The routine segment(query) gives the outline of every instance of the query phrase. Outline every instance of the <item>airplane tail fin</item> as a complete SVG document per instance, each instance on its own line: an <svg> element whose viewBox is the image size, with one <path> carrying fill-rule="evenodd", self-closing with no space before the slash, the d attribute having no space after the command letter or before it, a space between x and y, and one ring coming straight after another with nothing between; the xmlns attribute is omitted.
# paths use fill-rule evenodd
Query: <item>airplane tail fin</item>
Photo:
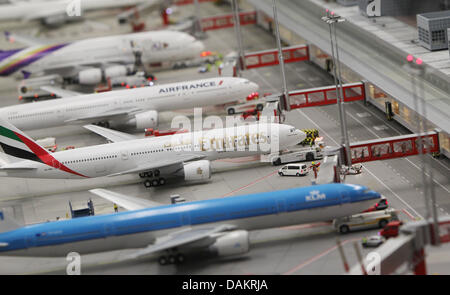
<svg viewBox="0 0 450 295"><path fill-rule="evenodd" d="M0 233L10 231L21 227L24 226L17 221L4 212L5 211L0 210Z"/></svg>
<svg viewBox="0 0 450 295"><path fill-rule="evenodd" d="M51 157L49 153L46 149L42 147L24 133L2 118L0 118L0 151L7 155L2 155L0 158L0 162L1 164L14 162L14 158L16 158L44 163Z"/></svg>

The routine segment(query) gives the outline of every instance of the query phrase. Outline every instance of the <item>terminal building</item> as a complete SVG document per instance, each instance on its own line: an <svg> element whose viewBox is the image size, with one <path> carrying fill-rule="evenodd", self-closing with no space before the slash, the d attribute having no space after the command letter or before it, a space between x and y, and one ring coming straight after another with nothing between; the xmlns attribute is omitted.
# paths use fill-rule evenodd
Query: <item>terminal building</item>
<svg viewBox="0 0 450 295"><path fill-rule="evenodd" d="M423 16L427 17L428 24L441 27L444 39L448 43L445 35L450 22L442 21L442 17L448 15L449 1L416 1L412 0L394 1L383 0L373 1L362 0L356 1L340 1L309 0L305 1L282 1L278 5L281 40L288 45L309 44L309 60L332 73L331 45L328 25L321 20L328 9L345 18L345 22L337 24L337 35L342 72L343 83L365 82L366 100L387 113L388 119L396 120L412 132L438 130L441 155L450 156L450 122L447 117L450 112L450 59L447 47L434 50L427 48L419 38ZM257 10L257 24L273 32L272 0L246 0L247 8ZM408 54L422 61L420 72L411 72L407 62ZM367 14L367 10L374 6L379 5L373 10L381 16ZM417 115L424 119L424 127L418 126ZM433 16L439 16L441 21L432 21ZM429 33L434 36L438 33ZM422 98L425 103L422 107Z"/></svg>

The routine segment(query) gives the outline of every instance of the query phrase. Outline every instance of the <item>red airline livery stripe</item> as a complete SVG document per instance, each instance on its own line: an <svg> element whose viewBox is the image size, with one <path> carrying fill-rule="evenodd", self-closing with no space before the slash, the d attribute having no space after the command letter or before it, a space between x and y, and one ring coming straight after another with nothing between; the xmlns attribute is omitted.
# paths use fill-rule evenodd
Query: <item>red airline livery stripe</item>
<svg viewBox="0 0 450 295"><path fill-rule="evenodd" d="M45 150L44 149L27 138L16 132L14 132L21 140L24 143L29 147L32 152L38 156L38 158L42 160L45 164L58 169L81 177L88 178L90 177L88 177L78 173L72 170L61 163L53 157Z"/></svg>

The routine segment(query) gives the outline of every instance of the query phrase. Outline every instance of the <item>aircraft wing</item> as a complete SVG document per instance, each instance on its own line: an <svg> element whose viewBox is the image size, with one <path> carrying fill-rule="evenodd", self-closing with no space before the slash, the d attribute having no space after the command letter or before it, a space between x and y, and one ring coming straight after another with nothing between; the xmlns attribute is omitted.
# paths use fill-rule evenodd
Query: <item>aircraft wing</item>
<svg viewBox="0 0 450 295"><path fill-rule="evenodd" d="M136 168L121 172L108 175L109 176L117 176L127 174L137 173L144 172L148 171L152 169L160 168L183 163L184 162L203 159L206 155L190 154L175 154L170 156L170 158L164 159L159 160L141 164Z"/></svg>
<svg viewBox="0 0 450 295"><path fill-rule="evenodd" d="M132 254L127 257L133 259L148 255L157 252L173 248L182 246L190 243L197 242L201 240L210 238L215 239L211 235L218 233L235 229L235 226L225 224L221 224L216 226L193 228L172 233L167 236L160 239L157 239L155 243L147 247Z"/></svg>
<svg viewBox="0 0 450 295"><path fill-rule="evenodd" d="M162 0L148 0L134 7L128 9L121 13L117 15L117 17L120 22L124 22L130 19L136 14L138 14L150 9L152 9L163 2Z"/></svg>
<svg viewBox="0 0 450 295"><path fill-rule="evenodd" d="M6 40L12 43L17 42L21 43L28 46L44 45L49 44L46 40L44 40L32 37L6 31L4 33Z"/></svg>
<svg viewBox="0 0 450 295"><path fill-rule="evenodd" d="M27 22L29 21L36 20L45 19L49 17L66 14L66 10L64 6L49 3L49 5L46 5L41 9L37 11L33 11L33 13L30 13L26 15L22 19L23 22Z"/></svg>
<svg viewBox="0 0 450 295"><path fill-rule="evenodd" d="M84 123L88 122L97 121L108 120L123 116L127 116L139 111L141 110L139 109L134 108L132 109L117 109L106 112L95 114L97 115L91 115L83 117L74 118L64 121L67 123Z"/></svg>
<svg viewBox="0 0 450 295"><path fill-rule="evenodd" d="M114 203L115 203L124 208L128 210L137 210L152 207L160 206L164 204L162 204L145 199L141 198L138 198L103 189L93 189L88 191Z"/></svg>
<svg viewBox="0 0 450 295"><path fill-rule="evenodd" d="M40 88L45 91L51 93L55 94L63 98L77 96L84 94L79 92L63 89L58 87L52 86L41 86Z"/></svg>
<svg viewBox="0 0 450 295"><path fill-rule="evenodd" d="M131 140L138 139L136 136L122 132L102 127L95 125L90 124L88 125L84 125L83 127L113 142L127 141Z"/></svg>

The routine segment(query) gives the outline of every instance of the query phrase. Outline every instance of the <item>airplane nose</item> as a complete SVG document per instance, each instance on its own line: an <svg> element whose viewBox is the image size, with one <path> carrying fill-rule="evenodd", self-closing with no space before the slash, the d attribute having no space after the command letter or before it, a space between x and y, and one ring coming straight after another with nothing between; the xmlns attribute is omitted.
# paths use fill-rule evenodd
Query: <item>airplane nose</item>
<svg viewBox="0 0 450 295"><path fill-rule="evenodd" d="M251 82L250 81L249 86L251 92L255 92L259 89L259 85L253 82Z"/></svg>
<svg viewBox="0 0 450 295"><path fill-rule="evenodd" d="M192 46L192 51L194 51L198 56L203 50L204 52L205 47L203 43L204 42L202 42L198 40L197 39L194 43L193 41L191 48Z"/></svg>

